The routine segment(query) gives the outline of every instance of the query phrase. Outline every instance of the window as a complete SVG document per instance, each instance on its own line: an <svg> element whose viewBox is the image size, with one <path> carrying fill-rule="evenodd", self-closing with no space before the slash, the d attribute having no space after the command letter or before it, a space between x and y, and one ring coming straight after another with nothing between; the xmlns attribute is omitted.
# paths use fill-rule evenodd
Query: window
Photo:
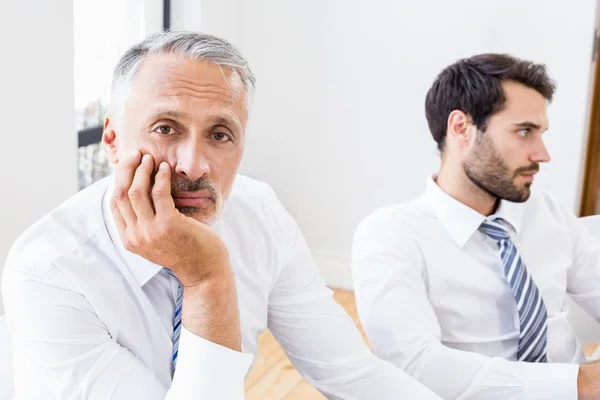
<svg viewBox="0 0 600 400"><path fill-rule="evenodd" d="M149 34L169 27L163 20L168 20L170 1L156 0L104 0L100 1L74 0L74 66L76 127L79 137L79 188L82 189L109 174L111 170L100 143L103 121L110 96L110 89L113 68L119 59L126 50ZM162 12L166 6L167 14Z"/></svg>

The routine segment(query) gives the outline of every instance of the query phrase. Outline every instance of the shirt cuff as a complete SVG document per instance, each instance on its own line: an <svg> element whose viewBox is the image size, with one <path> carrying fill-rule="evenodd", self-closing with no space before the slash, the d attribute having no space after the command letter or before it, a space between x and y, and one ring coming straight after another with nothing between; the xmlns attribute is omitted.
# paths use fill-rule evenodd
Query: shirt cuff
<svg viewBox="0 0 600 400"><path fill-rule="evenodd" d="M552 399L577 400L578 396L577 391L577 383L579 368L579 364L549 363L526 363L525 376L525 385L524 396L525 400L537 400Z"/></svg>
<svg viewBox="0 0 600 400"><path fill-rule="evenodd" d="M225 399L230 400L244 399L244 380L253 358L253 354L238 352L204 339L188 331L182 325L178 353L177 364L171 388L168 394L168 398L181 399Z"/></svg>

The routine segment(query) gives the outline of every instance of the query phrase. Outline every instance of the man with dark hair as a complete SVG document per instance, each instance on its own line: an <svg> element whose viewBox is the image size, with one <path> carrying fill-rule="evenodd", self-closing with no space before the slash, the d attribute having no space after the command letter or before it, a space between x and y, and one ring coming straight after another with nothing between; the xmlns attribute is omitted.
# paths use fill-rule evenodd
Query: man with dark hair
<svg viewBox="0 0 600 400"><path fill-rule="evenodd" d="M428 179L426 194L407 204L394 204L378 210L362 221L355 232L352 260L358 312L376 354L402 368L445 399L600 399L600 364L586 364L581 345L568 322L567 293L595 319L600 319L600 244L572 214L546 193L530 191L540 164L551 160L541 137L548 127L547 105L552 99L556 87L544 66L502 54L484 54L455 62L440 73L426 96L426 113L431 133L441 153L441 171Z"/></svg>

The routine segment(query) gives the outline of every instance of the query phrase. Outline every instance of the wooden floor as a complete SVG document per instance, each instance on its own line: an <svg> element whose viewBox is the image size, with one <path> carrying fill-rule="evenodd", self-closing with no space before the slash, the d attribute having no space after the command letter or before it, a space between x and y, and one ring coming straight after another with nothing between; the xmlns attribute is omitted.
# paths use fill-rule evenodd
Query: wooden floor
<svg viewBox="0 0 600 400"><path fill-rule="evenodd" d="M258 353L255 363L246 380L245 386L246 390L246 400L301 400L326 399L315 389L302 379L271 334L268 330L259 337ZM334 297L345 309L359 327L364 338L366 338L358 321L353 292L335 289Z"/></svg>
<svg viewBox="0 0 600 400"><path fill-rule="evenodd" d="M245 386L246 392L246 400L301 400L326 399L315 389L302 379L268 330L259 337L258 354L255 363L246 380ZM353 292L334 289L334 298L340 303L355 322L361 332L366 343L366 337L358 320ZM586 356L592 354L598 345L598 342L585 347Z"/></svg>

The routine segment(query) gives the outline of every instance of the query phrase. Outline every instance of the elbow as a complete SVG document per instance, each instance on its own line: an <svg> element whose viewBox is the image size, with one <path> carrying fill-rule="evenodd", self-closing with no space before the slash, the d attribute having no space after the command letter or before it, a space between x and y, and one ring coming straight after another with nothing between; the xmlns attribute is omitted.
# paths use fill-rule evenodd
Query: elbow
<svg viewBox="0 0 600 400"><path fill-rule="evenodd" d="M385 329L380 329L376 326L371 325L365 328L367 334L375 355L380 358L391 363L415 379L419 380L429 355L436 346L436 341L424 338L407 341L399 341L397 335Z"/></svg>

